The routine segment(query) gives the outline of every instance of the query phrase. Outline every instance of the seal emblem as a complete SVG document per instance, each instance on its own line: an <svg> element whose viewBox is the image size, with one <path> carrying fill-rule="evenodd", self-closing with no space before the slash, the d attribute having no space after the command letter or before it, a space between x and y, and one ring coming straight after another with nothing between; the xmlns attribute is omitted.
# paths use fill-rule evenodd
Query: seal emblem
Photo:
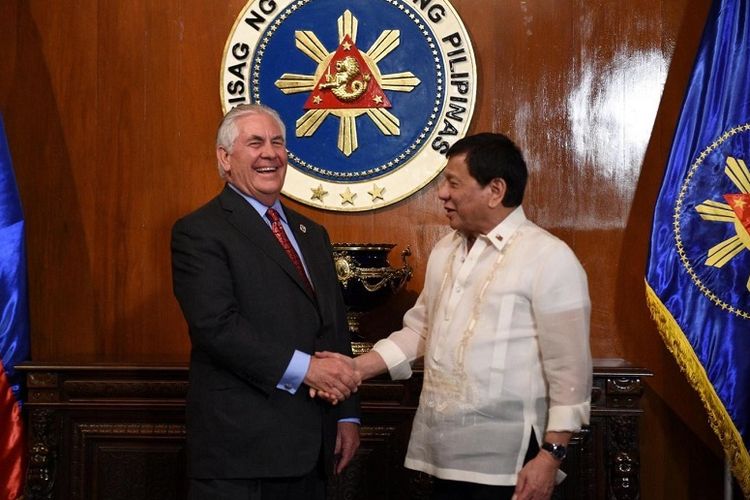
<svg viewBox="0 0 750 500"><path fill-rule="evenodd" d="M674 207L673 224L674 238L682 264L696 287L717 306L730 313L750 320L749 300L750 294L750 221L750 171L741 152L750 150L750 122L728 130L706 147L690 167L681 187Z"/></svg>
<svg viewBox="0 0 750 500"><path fill-rule="evenodd" d="M250 0L239 14L225 46L221 75L221 96L224 112L241 103L259 102L275 108L287 124L295 124L287 133L289 168L283 194L308 205L328 210L357 211L376 209L400 201L423 187L441 172L446 163L445 151L467 132L474 110L476 91L476 63L468 33L452 6L445 0L367 0Z"/></svg>

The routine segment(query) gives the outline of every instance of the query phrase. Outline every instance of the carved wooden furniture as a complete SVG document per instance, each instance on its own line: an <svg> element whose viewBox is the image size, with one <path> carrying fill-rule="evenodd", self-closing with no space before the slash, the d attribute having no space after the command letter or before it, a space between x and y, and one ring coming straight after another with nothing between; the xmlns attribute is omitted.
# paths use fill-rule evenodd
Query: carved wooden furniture
<svg viewBox="0 0 750 500"><path fill-rule="evenodd" d="M186 497L184 403L187 386L187 367L183 365L59 364L29 362L18 368L27 374L28 396L25 408L28 417L30 461L26 489L27 499L181 499ZM641 413L639 399L643 391L643 379L649 372L618 360L595 360L591 426L575 436L563 468L569 476L555 492L555 499L639 499L638 417ZM419 500L428 497L432 485L429 476L406 470L402 464L421 385L421 372L415 370L415 376L404 383L375 378L361 387L363 406L362 445L355 460L342 476L334 478L330 499L386 500L391 499Z"/></svg>

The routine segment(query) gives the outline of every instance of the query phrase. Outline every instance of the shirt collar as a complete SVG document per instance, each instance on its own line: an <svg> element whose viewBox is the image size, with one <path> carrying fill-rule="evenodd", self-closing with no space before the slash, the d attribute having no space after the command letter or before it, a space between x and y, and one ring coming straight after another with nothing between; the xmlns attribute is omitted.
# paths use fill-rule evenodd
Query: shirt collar
<svg viewBox="0 0 750 500"><path fill-rule="evenodd" d="M519 205L503 220L485 235L479 235L476 239L482 239L489 242L499 250L503 248L510 238L527 220L523 207ZM466 236L455 230L454 238L459 239L465 246L466 242Z"/></svg>
<svg viewBox="0 0 750 500"><path fill-rule="evenodd" d="M523 207L519 205L504 219L496 226L484 236L496 247L499 249L503 248L504 246L510 238L527 220Z"/></svg>
<svg viewBox="0 0 750 500"><path fill-rule="evenodd" d="M274 208L279 214L283 222L288 225L288 220L278 197L273 204L269 207L259 201L253 197L244 193L232 184L228 183L229 187L241 196L254 208L263 220L270 224L270 223L266 217L266 213L269 208Z"/></svg>

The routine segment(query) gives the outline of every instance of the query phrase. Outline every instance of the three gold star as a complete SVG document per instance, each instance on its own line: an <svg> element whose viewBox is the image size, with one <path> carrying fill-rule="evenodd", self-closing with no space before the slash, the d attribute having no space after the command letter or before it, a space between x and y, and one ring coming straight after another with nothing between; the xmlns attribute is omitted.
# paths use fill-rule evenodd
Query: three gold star
<svg viewBox="0 0 750 500"><path fill-rule="evenodd" d="M357 194L352 192L351 191L349 187L347 187L345 191L342 193L340 193L342 200L341 204L344 205L348 203L352 205L354 205L354 198L356 198Z"/></svg>
<svg viewBox="0 0 750 500"><path fill-rule="evenodd" d="M324 189L321 183L317 188L311 188L312 193L311 200L318 200L322 203L325 196L329 194Z"/></svg>
<svg viewBox="0 0 750 500"><path fill-rule="evenodd" d="M383 200L383 193L385 190L385 188L378 187L375 183L373 186L372 190L368 191L368 193L372 198L373 202L379 199L379 200Z"/></svg>

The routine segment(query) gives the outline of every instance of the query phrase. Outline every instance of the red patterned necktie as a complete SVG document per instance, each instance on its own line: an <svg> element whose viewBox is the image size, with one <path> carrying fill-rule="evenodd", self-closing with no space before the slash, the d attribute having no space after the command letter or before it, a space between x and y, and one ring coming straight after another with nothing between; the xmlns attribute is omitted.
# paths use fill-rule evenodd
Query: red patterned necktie
<svg viewBox="0 0 750 500"><path fill-rule="evenodd" d="M314 290L307 276L300 258L292 245L285 232L279 214L275 209L269 208L266 213L266 217L271 221L271 230L283 249L290 259L300 275L303 281L311 292L314 294Z"/></svg>

